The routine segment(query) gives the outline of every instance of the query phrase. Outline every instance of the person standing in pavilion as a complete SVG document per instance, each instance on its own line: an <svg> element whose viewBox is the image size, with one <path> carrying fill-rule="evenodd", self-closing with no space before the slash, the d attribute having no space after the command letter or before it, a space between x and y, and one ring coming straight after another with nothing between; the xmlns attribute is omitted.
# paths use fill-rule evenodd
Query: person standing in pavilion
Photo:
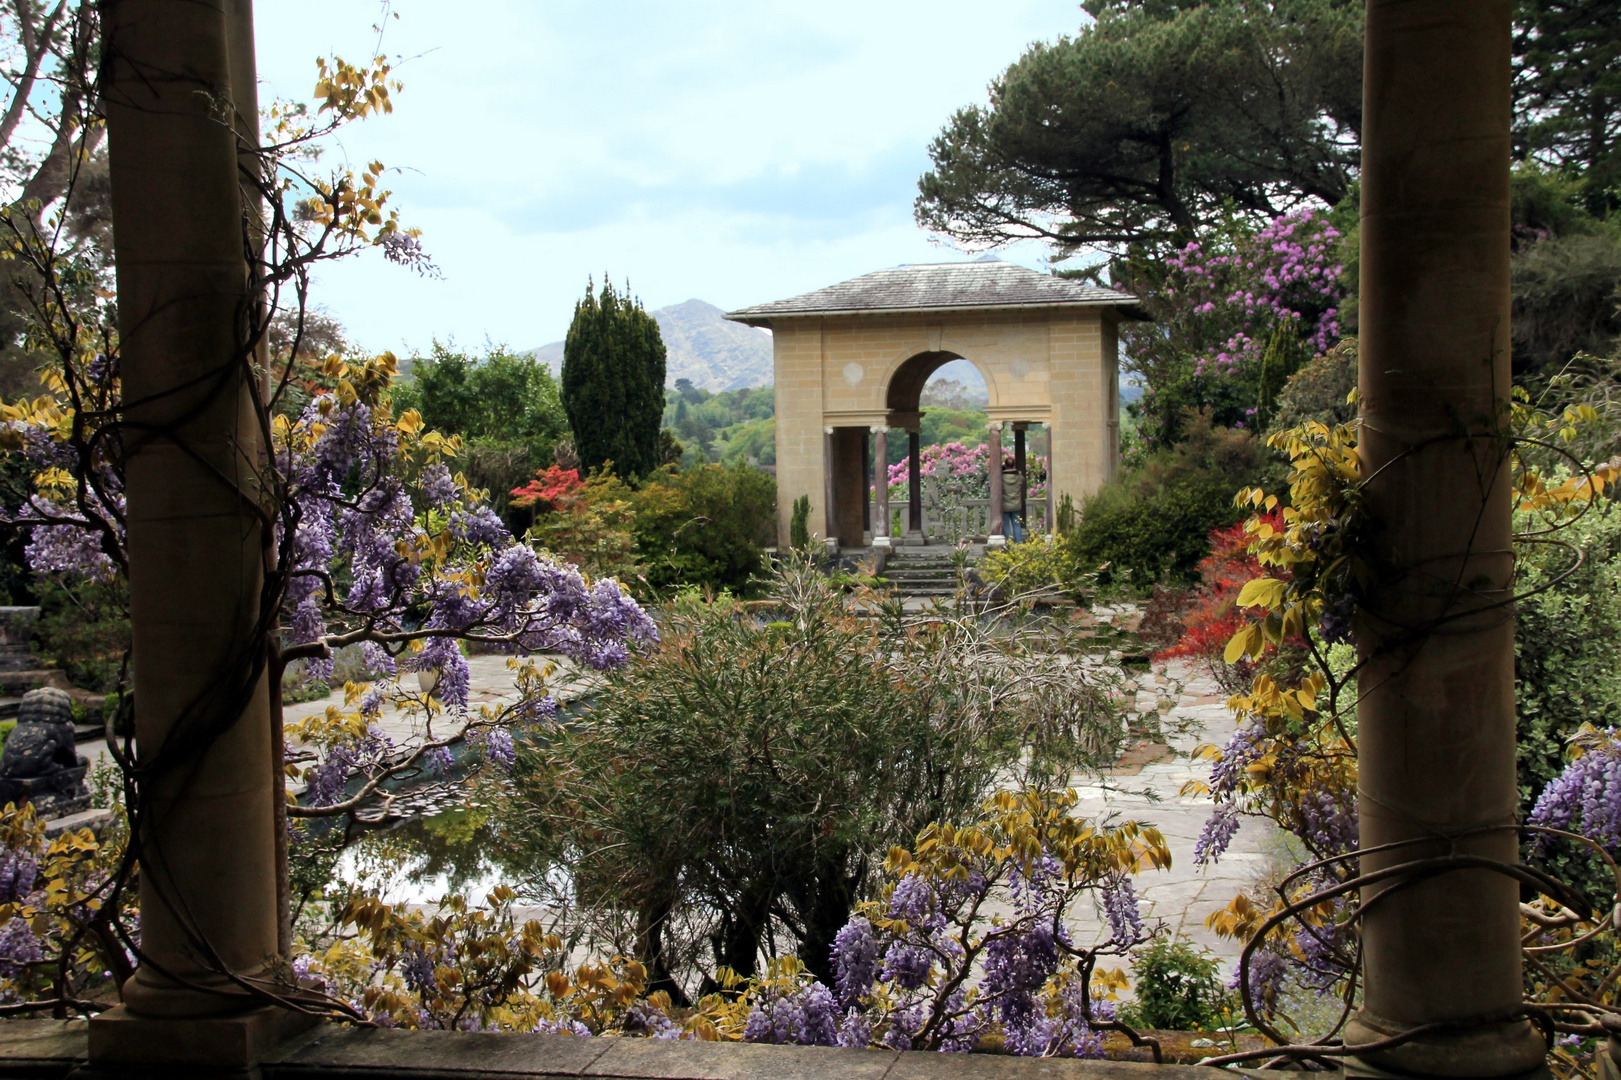
<svg viewBox="0 0 1621 1080"><path fill-rule="evenodd" d="M1024 523L1022 517L1025 478L1015 465L1007 464L1002 467L1001 501L1003 532L1010 542L1024 542Z"/></svg>

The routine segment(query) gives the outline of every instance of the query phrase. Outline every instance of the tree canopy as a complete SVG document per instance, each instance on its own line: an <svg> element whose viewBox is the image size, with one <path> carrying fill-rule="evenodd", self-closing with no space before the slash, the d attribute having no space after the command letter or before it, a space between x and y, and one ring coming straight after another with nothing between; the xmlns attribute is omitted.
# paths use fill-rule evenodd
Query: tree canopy
<svg viewBox="0 0 1621 1080"><path fill-rule="evenodd" d="M967 106L955 114L929 148L934 167L920 179L915 213L920 225L969 243L996 244L1027 238L1045 238L1066 251L1090 246L1118 250L1129 243L1185 237L1224 207L1272 219L1312 199L1333 205L1349 193L1358 161L1361 118L1362 5L1351 0L1093 0L1082 5L1096 21L1056 43L1037 43L992 84L990 106Z"/></svg>
<svg viewBox="0 0 1621 1080"><path fill-rule="evenodd" d="M506 442L540 442L549 455L551 445L566 432L557 382L545 365L530 356L515 354L498 345L481 359L436 341L429 356L414 358L411 368L412 383L395 395L402 408L416 407L430 427L443 432L461 434L468 439L490 439Z"/></svg>
<svg viewBox="0 0 1621 1080"><path fill-rule="evenodd" d="M1514 47L1515 99L1514 137L1517 156L1583 178L1581 200L1590 212L1601 215L1621 207L1621 23L1614 0L1517 0Z"/></svg>
<svg viewBox="0 0 1621 1080"><path fill-rule="evenodd" d="M660 423L665 403L666 350L657 323L627 291L621 295L606 278L599 295L588 285L586 296L578 302L565 341L562 374L562 403L572 430L581 467L594 470L610 462L623 475L644 476L660 466Z"/></svg>

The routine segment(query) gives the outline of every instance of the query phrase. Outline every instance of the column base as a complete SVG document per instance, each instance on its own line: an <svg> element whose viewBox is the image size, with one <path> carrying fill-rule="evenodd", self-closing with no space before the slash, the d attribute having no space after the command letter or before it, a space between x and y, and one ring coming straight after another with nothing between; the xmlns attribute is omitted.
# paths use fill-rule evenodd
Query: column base
<svg viewBox="0 0 1621 1080"><path fill-rule="evenodd" d="M89 1020L89 1065L73 1075L77 1079L154 1075L191 1078L257 1076L257 1065L275 1045L316 1026L320 1019L267 1004L233 1014L196 1019L157 1018L133 1015L121 1004Z"/></svg>
<svg viewBox="0 0 1621 1080"><path fill-rule="evenodd" d="M1469 1077L1497 1080L1530 1080L1550 1075L1546 1063L1546 1043L1538 1031L1527 1019L1450 1033L1434 1033L1386 1050L1347 1062L1346 1077L1458 1078ZM1347 1024L1342 1037L1347 1046L1381 1041L1400 1033L1406 1026L1369 1015L1365 1009Z"/></svg>
<svg viewBox="0 0 1621 1080"><path fill-rule="evenodd" d="M1008 541L1006 536L1002 535L994 535L987 537L985 542L988 549L995 549L1005 547Z"/></svg>
<svg viewBox="0 0 1621 1080"><path fill-rule="evenodd" d="M904 546L912 547L917 546L927 546L927 537L920 531L911 530L906 533L900 542Z"/></svg>

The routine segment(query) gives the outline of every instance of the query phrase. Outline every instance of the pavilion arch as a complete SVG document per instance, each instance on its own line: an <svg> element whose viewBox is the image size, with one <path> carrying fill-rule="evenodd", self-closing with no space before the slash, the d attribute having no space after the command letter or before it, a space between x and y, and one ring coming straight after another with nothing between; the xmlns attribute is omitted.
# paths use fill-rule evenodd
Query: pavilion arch
<svg viewBox="0 0 1621 1080"><path fill-rule="evenodd" d="M774 351L779 537L786 545L794 501L811 499L811 530L848 548L890 544L884 461L888 434L895 427L908 431L914 452L921 415L919 396L930 375L951 360L968 359L984 376L988 394L988 442L999 447L1004 427L1011 427L1021 445L1026 426L1043 423L1049 428L1051 493L1079 498L1094 491L1116 471L1118 454L1117 325L1124 318L1141 318L1133 296L995 261L897 266L793 298L734 311L726 318L772 330ZM908 543L924 543L914 479L910 513L902 527ZM1000 475L992 470L992 503L998 503ZM874 515L868 489L876 489L879 513Z"/></svg>
<svg viewBox="0 0 1621 1080"><path fill-rule="evenodd" d="M989 374L970 358L949 350L931 350L911 354L895 364L885 377L886 393L886 406L891 413L919 413L921 408L920 401L921 394L929 379L941 368L950 363L961 360L972 364L985 381L990 404L996 404L995 394L996 388Z"/></svg>

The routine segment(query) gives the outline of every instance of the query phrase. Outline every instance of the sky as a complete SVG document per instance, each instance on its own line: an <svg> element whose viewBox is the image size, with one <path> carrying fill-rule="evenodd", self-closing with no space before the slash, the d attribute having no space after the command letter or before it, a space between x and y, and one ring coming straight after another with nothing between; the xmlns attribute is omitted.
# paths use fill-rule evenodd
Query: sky
<svg viewBox="0 0 1621 1080"><path fill-rule="evenodd" d="M589 275L625 280L650 310L696 297L729 309L791 296L891 265L970 258L914 225L911 208L929 142L958 107L987 100L987 85L1031 43L1075 32L1083 17L1074 0L822 0L812 3L765 0L462 0L393 0L382 43L404 85L393 114L361 122L341 133L326 162L383 160L404 223L417 228L443 279L422 279L369 253L322 271L313 298L346 326L353 340L371 350L425 351L435 338L475 350L492 341L523 350L561 339ZM310 100L317 56L335 54L357 63L372 54L381 10L378 0L260 0L255 14L261 99ZM1039 268L1046 249L1030 243L997 254Z"/></svg>

